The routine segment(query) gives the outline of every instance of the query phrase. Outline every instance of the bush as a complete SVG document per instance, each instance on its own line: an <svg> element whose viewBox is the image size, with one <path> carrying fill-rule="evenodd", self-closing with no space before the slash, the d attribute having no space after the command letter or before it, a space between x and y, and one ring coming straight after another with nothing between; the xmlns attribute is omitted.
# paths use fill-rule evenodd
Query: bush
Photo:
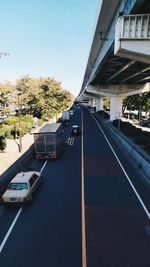
<svg viewBox="0 0 150 267"><path fill-rule="evenodd" d="M104 112L105 111L101 110L97 112L100 116L103 116Z"/></svg>
<svg viewBox="0 0 150 267"><path fill-rule="evenodd" d="M110 115L106 112L103 110L101 110L97 112L99 115L106 119L109 119L110 117Z"/></svg>
<svg viewBox="0 0 150 267"><path fill-rule="evenodd" d="M19 123L18 123L14 125L4 125L6 124L2 125L2 127L0 129L1 135L2 135L6 138L10 139L14 138L14 127L16 132L17 132L17 135L19 135ZM31 131L33 125L29 122L21 121L21 134L22 136Z"/></svg>
<svg viewBox="0 0 150 267"><path fill-rule="evenodd" d="M0 149L1 151L5 150L6 146L6 138L4 136L0 136Z"/></svg>
<svg viewBox="0 0 150 267"><path fill-rule="evenodd" d="M144 137L143 134L143 133L141 129L137 129L136 127L132 129L127 129L123 131L124 134L131 137L140 137L138 138L142 137L140 138Z"/></svg>
<svg viewBox="0 0 150 267"><path fill-rule="evenodd" d="M145 145L146 144L148 140L144 137L135 137L134 140L135 143L139 145Z"/></svg>
<svg viewBox="0 0 150 267"><path fill-rule="evenodd" d="M144 150L145 150L149 152L150 152L150 141L148 141L146 145L145 143Z"/></svg>
<svg viewBox="0 0 150 267"><path fill-rule="evenodd" d="M2 125L0 130L2 135L7 138L10 139L14 138L14 127L16 130L18 136L19 134L19 121L18 117L14 116L6 119L4 123ZM33 116L28 114L22 117L21 118L21 134L22 136L31 131L31 130L33 126Z"/></svg>
<svg viewBox="0 0 150 267"><path fill-rule="evenodd" d="M112 121L113 126L117 128L118 126L119 120L117 119ZM120 125L121 127L121 123L120 121Z"/></svg>
<svg viewBox="0 0 150 267"><path fill-rule="evenodd" d="M144 139L147 140L145 139L150 139L150 133L145 131L142 131L142 129L136 127L131 124L132 123L120 121L120 130L127 136L132 137L130 138L134 137L135 142L140 142L140 145L142 141L142 144L145 144ZM112 122L113 126L117 128L118 126L118 119L117 119Z"/></svg>
<svg viewBox="0 0 150 267"><path fill-rule="evenodd" d="M13 138L12 133L13 128L14 130L14 126L12 125L7 125L3 124L0 130L1 134L2 135L6 138L11 139Z"/></svg>

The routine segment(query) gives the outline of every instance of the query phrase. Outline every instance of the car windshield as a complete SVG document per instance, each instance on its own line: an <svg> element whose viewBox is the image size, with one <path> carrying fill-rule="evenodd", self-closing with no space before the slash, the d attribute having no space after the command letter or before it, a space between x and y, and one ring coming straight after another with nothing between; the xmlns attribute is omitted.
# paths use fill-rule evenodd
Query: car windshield
<svg viewBox="0 0 150 267"><path fill-rule="evenodd" d="M28 189L28 187L27 183L10 183L8 187L9 190L19 190Z"/></svg>

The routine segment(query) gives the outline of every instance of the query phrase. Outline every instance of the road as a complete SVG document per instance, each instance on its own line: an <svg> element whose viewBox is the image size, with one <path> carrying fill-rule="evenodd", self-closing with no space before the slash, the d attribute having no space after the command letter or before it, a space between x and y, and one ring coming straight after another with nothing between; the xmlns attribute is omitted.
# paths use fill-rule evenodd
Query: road
<svg viewBox="0 0 150 267"><path fill-rule="evenodd" d="M84 173L85 205L85 223L87 267L99 267L104 266L125 267L129 266L133 267L140 266L145 267L150 265L149 249L150 245L150 231L149 214L150 206L149 193L141 186L137 174L108 134L101 129L102 125L99 126L99 120L95 116L90 114L86 108L78 109L77 107L75 114L66 128L64 134L65 143L61 152L60 158L55 161L34 161L31 167L38 171L42 169L44 180L43 184L37 193L33 202L30 206L22 209L18 208L7 208L0 206L0 267L44 267L50 266L55 267L82 267L82 249L83 243L82 236L82 219L81 203L84 198L82 195L82 174ZM72 124L77 124L82 125L81 118L83 118L83 147L84 151L82 151L82 136L71 137L70 133ZM82 155L84 162L84 172L82 167ZM112 146L108 143L107 137ZM12 225L11 231L8 231ZM12 224L16 217L16 221Z"/></svg>

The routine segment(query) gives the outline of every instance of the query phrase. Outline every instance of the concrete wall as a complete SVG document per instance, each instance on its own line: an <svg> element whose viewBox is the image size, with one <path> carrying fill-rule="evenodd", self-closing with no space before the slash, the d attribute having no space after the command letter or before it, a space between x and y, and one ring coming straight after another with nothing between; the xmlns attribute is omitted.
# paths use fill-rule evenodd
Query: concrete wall
<svg viewBox="0 0 150 267"><path fill-rule="evenodd" d="M0 194L2 194L7 186L10 180L19 172L24 171L28 169L28 166L30 166L35 157L34 146L33 144L19 159L4 172L0 177Z"/></svg>
<svg viewBox="0 0 150 267"><path fill-rule="evenodd" d="M133 142L129 140L114 128L112 127L110 127L111 132L113 133L113 137L119 141L118 143L124 148L125 148L128 154L130 155L131 159L133 159L136 164L136 166L139 170L139 171L141 170L145 176L146 179L143 179L143 183L144 181L149 187L150 189L150 158L146 153L136 146Z"/></svg>

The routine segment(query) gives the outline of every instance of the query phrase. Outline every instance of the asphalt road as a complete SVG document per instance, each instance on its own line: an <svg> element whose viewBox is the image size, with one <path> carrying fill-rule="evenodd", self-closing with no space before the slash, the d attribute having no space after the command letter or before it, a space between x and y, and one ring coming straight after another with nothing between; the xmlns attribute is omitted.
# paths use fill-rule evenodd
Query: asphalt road
<svg viewBox="0 0 150 267"><path fill-rule="evenodd" d="M85 207L86 245L87 267L138 267L136 266L145 267L150 266L150 258L149 254L150 242L150 231L149 214L148 210L150 206L149 194L141 185L134 169L126 159L111 138L107 132L106 135L118 156L120 163L117 160L101 129L98 125L99 121L95 121L94 116L91 115L86 108L83 108L83 125L84 159ZM82 154L81 147L81 136L72 137L70 134L72 124L79 124L81 127L81 109L76 109L75 114L64 131L64 145L59 159L55 161L49 161L44 165L45 162L35 160L31 167L38 171L44 166L43 172L44 180L43 184L37 193L33 202L30 206L22 209L0 207L0 267L45 267L49 266L56 267L78 267L82 266L82 244L81 187ZM18 217L9 234L8 231L16 215L18 213ZM127 177L133 182L133 188L128 180ZM144 210L143 201L148 209Z"/></svg>
<svg viewBox="0 0 150 267"><path fill-rule="evenodd" d="M150 244L150 231L149 212L147 215L142 205L146 204L149 208L149 195L147 191L140 187L142 186L136 173L133 167L129 165L129 161L121 154L118 147L113 141L109 135L105 138L105 132L98 126L99 121L96 122L92 116L84 110L84 142L85 176L85 193L86 227L87 261L87 267L128 267L126 266L134 267L141 266L146 267L150 266L150 256L149 252ZM110 145L109 145L107 141L108 136ZM131 187L130 180L132 184L133 188ZM144 198L145 203L142 202ZM140 196L138 193L140 190ZM117 154L119 158L117 159Z"/></svg>

